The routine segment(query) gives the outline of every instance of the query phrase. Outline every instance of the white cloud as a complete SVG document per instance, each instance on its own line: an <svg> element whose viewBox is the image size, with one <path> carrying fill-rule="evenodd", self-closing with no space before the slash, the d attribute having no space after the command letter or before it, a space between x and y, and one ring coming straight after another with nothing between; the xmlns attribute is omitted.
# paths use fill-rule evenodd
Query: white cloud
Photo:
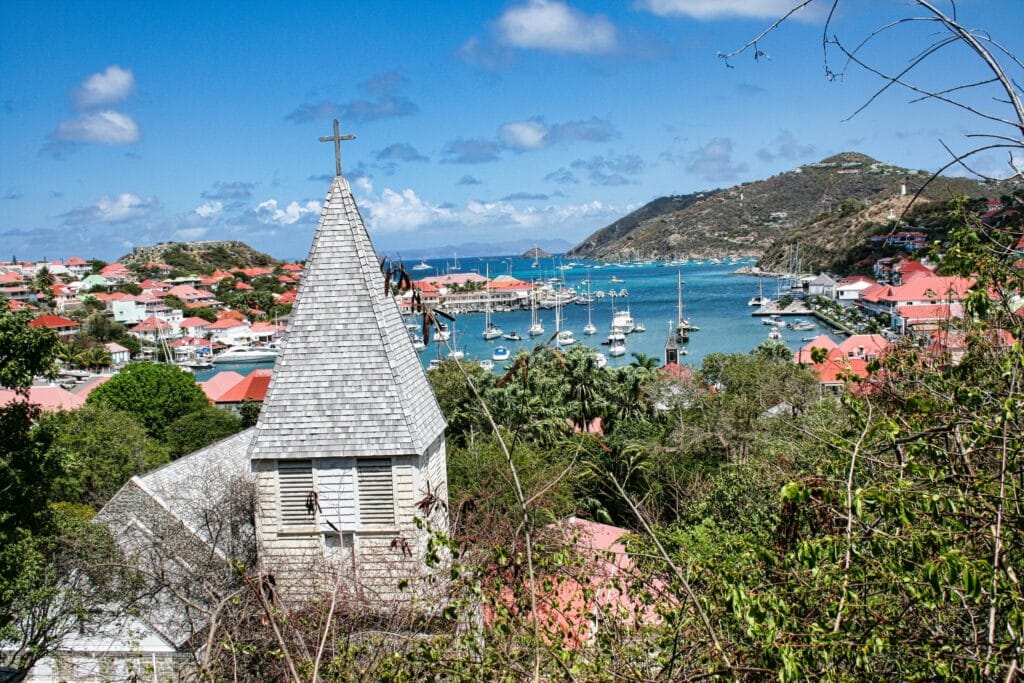
<svg viewBox="0 0 1024 683"><path fill-rule="evenodd" d="M104 71L93 74L86 78L77 89L74 96L76 104L81 108L89 108L123 101L131 93L135 84L134 75L130 69L125 69L117 65L110 65Z"/></svg>
<svg viewBox="0 0 1024 683"><path fill-rule="evenodd" d="M359 202L370 214L370 226L373 230L383 232L399 232L415 230L427 224L449 220L454 216L449 209L424 202L413 190L408 188L399 192L386 188L377 197L364 198Z"/></svg>
<svg viewBox="0 0 1024 683"><path fill-rule="evenodd" d="M734 181L738 175L747 171L747 166L743 163L736 163L732 161L733 143L732 138L718 137L712 139L704 146L691 152L691 160L685 170L698 176L707 181Z"/></svg>
<svg viewBox="0 0 1024 683"><path fill-rule="evenodd" d="M513 47L547 50L556 52L603 53L616 49L616 27L603 15L588 15L556 0L530 0L527 4L510 8L496 20L499 37L502 42Z"/></svg>
<svg viewBox="0 0 1024 683"><path fill-rule="evenodd" d="M547 126L541 122L536 120L517 121L504 124L500 129L499 134L503 142L510 147L522 150L539 149L548 145L546 140L549 130Z"/></svg>
<svg viewBox="0 0 1024 683"><path fill-rule="evenodd" d="M54 139L65 142L96 142L109 145L117 145L132 144L138 142L140 138L140 132L137 123L128 115L112 110L103 110L95 112L81 114L78 118L61 123L53 134Z"/></svg>
<svg viewBox="0 0 1024 683"><path fill-rule="evenodd" d="M218 201L209 201L204 203L195 209L194 212L199 217L204 219L214 217L221 214L223 211L224 206L222 202Z"/></svg>
<svg viewBox="0 0 1024 683"><path fill-rule="evenodd" d="M499 137L505 146L520 151L542 149L560 142L571 141L599 142L608 140L618 135L618 132L610 122L593 116L588 120L577 120L548 125L542 118L538 117L526 120L514 121L502 125L499 131Z"/></svg>
<svg viewBox="0 0 1024 683"><path fill-rule="evenodd" d="M429 203L418 196L414 190L408 188L401 191L383 189L378 196L360 198L360 206L366 209L368 227L376 233L407 232L436 227L464 229L468 227L516 227L527 229L563 224L571 224L583 220L602 222L620 214L621 209L596 201L580 204L525 206L518 206L508 201L485 202L471 199L463 208Z"/></svg>
<svg viewBox="0 0 1024 683"><path fill-rule="evenodd" d="M120 223L144 217L158 206L158 200L154 197L143 198L131 193L122 193L115 198L104 196L93 205L89 206L76 208L64 215L66 224L105 224Z"/></svg>
<svg viewBox="0 0 1024 683"><path fill-rule="evenodd" d="M320 214L321 206L318 201L310 200L301 204L296 201L292 201L284 208L279 208L278 202L274 197L258 204L254 211L258 220L263 223L272 224L290 225L300 221L313 219Z"/></svg>
<svg viewBox="0 0 1024 683"><path fill-rule="evenodd" d="M641 0L636 4L641 8L660 16L686 16L698 19L711 19L727 17L770 18L783 16L797 4L792 0Z"/></svg>

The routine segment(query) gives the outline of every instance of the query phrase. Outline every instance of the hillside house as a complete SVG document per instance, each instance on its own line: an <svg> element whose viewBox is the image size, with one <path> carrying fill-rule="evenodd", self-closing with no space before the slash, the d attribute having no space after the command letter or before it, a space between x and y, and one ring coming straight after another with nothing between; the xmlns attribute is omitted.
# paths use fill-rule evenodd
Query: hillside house
<svg viewBox="0 0 1024 683"><path fill-rule="evenodd" d="M81 324L74 320L51 314L45 314L30 321L29 326L35 328L44 327L53 331L64 341L70 340L78 331Z"/></svg>

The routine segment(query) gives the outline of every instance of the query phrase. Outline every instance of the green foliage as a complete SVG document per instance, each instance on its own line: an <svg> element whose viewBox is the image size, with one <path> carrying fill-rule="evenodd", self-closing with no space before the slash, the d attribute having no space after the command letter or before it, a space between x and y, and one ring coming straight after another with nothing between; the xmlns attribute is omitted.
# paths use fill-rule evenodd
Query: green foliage
<svg viewBox="0 0 1024 683"><path fill-rule="evenodd" d="M227 411L208 406L199 410L185 414L169 422L163 431L163 439L169 450L172 458L178 458L240 431L243 426L242 419Z"/></svg>
<svg viewBox="0 0 1024 683"><path fill-rule="evenodd" d="M262 403L257 401L245 400L239 407L239 416L241 420L242 428L248 428L256 425L262 407Z"/></svg>
<svg viewBox="0 0 1024 683"><path fill-rule="evenodd" d="M54 482L55 496L57 500L88 505L98 510L130 478L169 461L167 449L148 435L140 422L132 415L112 409L103 404L85 406L73 411L56 413L44 416L36 427L35 439L48 444L48 455L61 463L61 472Z"/></svg>
<svg viewBox="0 0 1024 683"><path fill-rule="evenodd" d="M5 307L0 307L0 386L15 389L27 387L35 375L46 375L52 372L52 358L59 342L57 336L49 329L28 327L32 317L26 312L12 313Z"/></svg>
<svg viewBox="0 0 1024 683"><path fill-rule="evenodd" d="M159 438L170 423L184 415L203 411L209 406L209 402L192 375L172 365L145 362L129 364L110 380L91 392L87 400L88 405L102 405L131 414L140 420L150 435Z"/></svg>
<svg viewBox="0 0 1024 683"><path fill-rule="evenodd" d="M189 311L189 315L200 318L208 322L215 322L217 319L217 315L216 310L210 307L201 307L203 308L192 309Z"/></svg>

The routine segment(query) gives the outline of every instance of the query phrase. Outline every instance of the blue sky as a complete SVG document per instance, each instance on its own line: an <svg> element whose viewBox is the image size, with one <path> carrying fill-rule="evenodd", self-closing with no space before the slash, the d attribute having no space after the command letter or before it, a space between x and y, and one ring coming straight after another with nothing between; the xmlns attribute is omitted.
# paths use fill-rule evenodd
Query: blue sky
<svg viewBox="0 0 1024 683"><path fill-rule="evenodd" d="M981 128L973 116L936 103L911 104L908 92L889 92L852 120L844 122L879 82L860 70L830 83L822 70L821 10L806 12L760 44L770 59L734 58L729 69L715 54L739 47L791 4L790 0L648 0L598 2L547 0L427 3L379 1L362 3L206 2L2 3L0 21L0 258L116 257L135 245L171 239L240 239L280 257L304 257L334 165L331 145L318 142L336 116L357 140L343 144L343 165L377 246L389 250L466 242L558 237L573 242L659 195L690 192L762 178L840 151L858 150L892 163L932 170L947 159L938 140L964 150L964 133ZM1024 4L1016 0L966 0L957 4L966 25L988 29L1010 50L1023 55ZM908 15L906 2L847 0L836 20L836 32L850 42L887 18ZM865 53L888 66L902 66L935 28L912 27ZM948 48L921 74L925 82L945 84L980 73L966 54ZM1001 157L979 159L980 170L1001 172Z"/></svg>

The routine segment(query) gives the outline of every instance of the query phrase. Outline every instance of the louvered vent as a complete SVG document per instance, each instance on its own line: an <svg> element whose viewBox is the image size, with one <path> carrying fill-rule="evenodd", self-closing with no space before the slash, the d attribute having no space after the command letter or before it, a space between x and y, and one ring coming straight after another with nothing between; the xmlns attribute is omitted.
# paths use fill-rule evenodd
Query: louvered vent
<svg viewBox="0 0 1024 683"><path fill-rule="evenodd" d="M288 460L278 462L278 472L281 518L281 527L308 527L314 523L314 513L309 508L308 504L310 493L314 490L311 460Z"/></svg>
<svg viewBox="0 0 1024 683"><path fill-rule="evenodd" d="M391 460L357 460L360 522L362 526L384 526L393 527L395 523L394 504L394 491Z"/></svg>

